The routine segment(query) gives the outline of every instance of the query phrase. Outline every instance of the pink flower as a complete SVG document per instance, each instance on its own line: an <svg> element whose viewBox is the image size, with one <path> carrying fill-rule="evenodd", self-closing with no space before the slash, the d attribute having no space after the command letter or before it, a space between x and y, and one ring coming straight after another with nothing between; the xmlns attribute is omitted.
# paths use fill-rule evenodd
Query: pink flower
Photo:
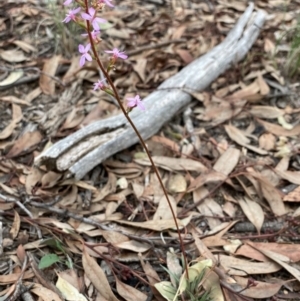
<svg viewBox="0 0 300 301"><path fill-rule="evenodd" d="M82 9L79 7L78 8L71 10L69 10L69 11L66 15L65 19L61 22L67 23L71 21L71 20L76 21L76 14L80 12L79 11Z"/></svg>
<svg viewBox="0 0 300 301"><path fill-rule="evenodd" d="M143 111L145 111L145 107L141 100L139 95L134 96L136 97L130 97L126 99L128 100L127 105L130 109L131 108L137 107Z"/></svg>
<svg viewBox="0 0 300 301"><path fill-rule="evenodd" d="M94 85L94 89L92 90L96 90L98 89L102 90L105 86L105 84L104 84L106 80L104 79L102 80L98 80L98 82L93 84Z"/></svg>
<svg viewBox="0 0 300 301"><path fill-rule="evenodd" d="M85 20L86 20L90 21L95 31L99 31L100 29L98 22L99 23L103 23L107 22L106 20L98 17L96 17L96 10L92 7L91 6L88 10L88 14L86 13L81 13L82 18Z"/></svg>
<svg viewBox="0 0 300 301"><path fill-rule="evenodd" d="M128 57L125 53L120 51L116 48L115 47L112 51L108 50L104 51L107 53L111 53L113 58L115 59L119 58L124 59L124 60L128 58Z"/></svg>
<svg viewBox="0 0 300 301"><path fill-rule="evenodd" d="M114 7L114 5L112 5L111 0L98 0L98 4L102 4L103 3L109 6L110 7Z"/></svg>
<svg viewBox="0 0 300 301"><path fill-rule="evenodd" d="M100 34L100 30L93 30L91 33L92 39L96 41L97 41L98 37L96 37ZM82 36L88 36L88 33L84 33L86 34L82 34Z"/></svg>
<svg viewBox="0 0 300 301"><path fill-rule="evenodd" d="M62 4L66 6L67 6L71 4L73 0L67 0Z"/></svg>
<svg viewBox="0 0 300 301"><path fill-rule="evenodd" d="M91 56L88 52L91 48L91 44L90 43L85 46L87 47L84 47L84 46L80 44L78 47L79 52L83 55L81 56L80 60L80 63L79 64L81 68L85 63L86 60L91 61L92 61L92 57Z"/></svg>

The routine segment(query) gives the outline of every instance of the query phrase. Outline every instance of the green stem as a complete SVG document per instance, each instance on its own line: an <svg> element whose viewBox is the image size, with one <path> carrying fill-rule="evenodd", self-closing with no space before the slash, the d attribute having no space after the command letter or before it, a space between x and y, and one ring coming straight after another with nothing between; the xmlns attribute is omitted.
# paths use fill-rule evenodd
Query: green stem
<svg viewBox="0 0 300 301"><path fill-rule="evenodd" d="M140 133L126 111L119 96L115 86L113 82L108 73L103 66L100 60L93 41L91 34L89 30L90 26L90 22L86 19L87 27L87 31L92 50L96 61L100 69L103 73L113 90L115 99L116 99L124 115L139 139L142 146L146 152L152 166L159 181L161 187L166 198L171 211L172 216L174 220L178 235L180 244L184 259L185 264L185 268L187 279L189 279L188 269L188 265L184 246L179 227L177 219L166 190L163 183L158 170L152 158L148 148L142 137ZM88 0L84 0L85 4L86 13L88 13Z"/></svg>

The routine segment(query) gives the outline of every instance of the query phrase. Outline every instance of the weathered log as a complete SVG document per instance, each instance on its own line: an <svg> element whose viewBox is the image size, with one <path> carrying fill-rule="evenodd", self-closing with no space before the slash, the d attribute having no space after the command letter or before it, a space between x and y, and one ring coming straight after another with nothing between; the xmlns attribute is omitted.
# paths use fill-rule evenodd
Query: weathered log
<svg viewBox="0 0 300 301"><path fill-rule="evenodd" d="M200 91L207 87L222 73L245 56L257 38L265 20L266 14L262 11L254 12L254 5L251 3L223 42L204 55L197 59L160 85L158 90L152 93L143 100L147 110L141 113L137 108L131 112L130 116L144 139L151 137L182 108L190 102L192 98L185 90ZM37 157L35 161L36 165L46 165L48 169L67 172L69 176L74 176L79 179L101 162L116 153L138 142L137 137L124 116L120 114L106 119L97 121L81 129L53 145Z"/></svg>

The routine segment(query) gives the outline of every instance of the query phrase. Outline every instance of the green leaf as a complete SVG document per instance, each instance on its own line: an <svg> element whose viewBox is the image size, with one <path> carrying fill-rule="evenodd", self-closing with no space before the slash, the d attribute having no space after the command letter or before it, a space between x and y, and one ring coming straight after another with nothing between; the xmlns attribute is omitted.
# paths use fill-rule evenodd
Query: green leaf
<svg viewBox="0 0 300 301"><path fill-rule="evenodd" d="M43 256L40 261L39 264L39 269L43 269L49 267L55 263L58 262L60 262L60 258L55 254L48 254L44 256Z"/></svg>
<svg viewBox="0 0 300 301"><path fill-rule="evenodd" d="M171 282L167 281L164 281L157 283L154 285L155 287L163 297L169 301L173 301L176 295L176 290L173 286ZM177 298L176 299L177 301Z"/></svg>
<svg viewBox="0 0 300 301"><path fill-rule="evenodd" d="M66 265L69 269L73 269L73 264L72 260L68 254L66 254L67 260L65 262Z"/></svg>

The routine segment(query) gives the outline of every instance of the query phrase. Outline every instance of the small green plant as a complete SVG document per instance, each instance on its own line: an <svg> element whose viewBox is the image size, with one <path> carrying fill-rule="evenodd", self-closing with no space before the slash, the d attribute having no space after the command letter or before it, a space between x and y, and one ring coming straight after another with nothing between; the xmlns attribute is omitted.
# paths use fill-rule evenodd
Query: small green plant
<svg viewBox="0 0 300 301"><path fill-rule="evenodd" d="M165 270L170 276L171 281L163 281L156 284L155 285L156 288L165 299L169 301L178 301L182 300L187 301L207 301L218 300L218 296L222 296L222 293L218 279L218 277L213 277L213 265L212 260L208 259L209 260L202 260L194 264L188 268L189 278L186 277L186 271L180 275L164 267Z"/></svg>
<svg viewBox="0 0 300 301"><path fill-rule="evenodd" d="M40 269L44 269L49 267L54 264L59 262L64 264L69 267L67 268L71 268L73 267L73 263L70 257L60 241L58 239L50 238L42 241L42 244L44 244L52 248L57 251L62 252L66 258L64 261L56 254L54 253L50 253L43 256L40 261L38 266Z"/></svg>
<svg viewBox="0 0 300 301"><path fill-rule="evenodd" d="M291 48L288 55L287 61L285 66L285 70L287 75L292 78L293 77L298 73L300 66L300 18L299 16L296 28L292 31L292 35Z"/></svg>
<svg viewBox="0 0 300 301"><path fill-rule="evenodd" d="M57 0L47 0L47 9L51 12L53 23L54 21L54 26L51 31L51 33L55 42L55 51L63 54L64 55L70 56L77 51L77 42L80 40L77 38L78 34L78 27L72 23L67 27L63 25L65 24L61 21L65 14L65 10L57 9Z"/></svg>

